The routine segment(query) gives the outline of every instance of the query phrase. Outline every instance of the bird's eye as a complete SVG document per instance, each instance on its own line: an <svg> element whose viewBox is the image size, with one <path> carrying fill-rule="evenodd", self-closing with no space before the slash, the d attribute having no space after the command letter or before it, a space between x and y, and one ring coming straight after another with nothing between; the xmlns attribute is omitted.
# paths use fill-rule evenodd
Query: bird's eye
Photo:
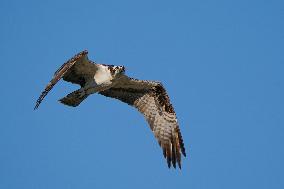
<svg viewBox="0 0 284 189"><path fill-rule="evenodd" d="M114 73L115 75L115 69L111 66L108 67L108 68L113 76Z"/></svg>

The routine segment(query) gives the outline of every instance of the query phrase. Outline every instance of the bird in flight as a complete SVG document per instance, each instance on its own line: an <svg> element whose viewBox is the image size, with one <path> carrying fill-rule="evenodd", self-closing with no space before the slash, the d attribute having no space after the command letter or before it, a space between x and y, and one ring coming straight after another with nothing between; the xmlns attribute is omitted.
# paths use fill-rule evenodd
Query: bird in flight
<svg viewBox="0 0 284 189"><path fill-rule="evenodd" d="M61 78L65 81L80 85L82 87L59 100L62 103L69 106L76 107L91 94L97 93L104 96L117 99L134 107L143 114L147 121L159 144L163 150L163 154L166 159L169 169L172 164L175 169L176 167L176 162L181 170L181 153L185 158L186 154L182 137L178 124L176 114L164 87L160 82L134 79L125 75L125 67L112 65L98 64L89 60L87 56L88 52L86 50L79 53L65 63L55 72L53 77L39 97L34 108L37 109L44 98L48 93Z"/></svg>

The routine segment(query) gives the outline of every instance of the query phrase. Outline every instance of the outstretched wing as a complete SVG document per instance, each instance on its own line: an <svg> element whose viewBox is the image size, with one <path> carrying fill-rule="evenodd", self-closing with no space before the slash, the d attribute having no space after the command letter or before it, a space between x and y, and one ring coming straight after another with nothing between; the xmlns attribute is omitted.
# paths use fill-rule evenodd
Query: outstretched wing
<svg viewBox="0 0 284 189"><path fill-rule="evenodd" d="M37 101L35 106L34 109L37 109L44 98L57 82L62 78L66 81L81 85L82 86L84 85L85 81L84 73L81 73L76 70L78 70L88 64L90 64L87 57L88 52L86 50L77 54L66 62L55 72L53 77L51 81L48 84L45 89L41 94Z"/></svg>
<svg viewBox="0 0 284 189"><path fill-rule="evenodd" d="M119 85L104 91L98 93L100 94L109 97L115 98L119 100L137 108L139 112L141 112L149 123L150 127L163 150L164 157L167 159L168 167L172 165L176 168L176 162L181 169L181 153L186 156L184 145L180 130L178 124L175 112L168 96L164 88L161 83L149 81L145 81L133 79L125 77L123 81Z"/></svg>

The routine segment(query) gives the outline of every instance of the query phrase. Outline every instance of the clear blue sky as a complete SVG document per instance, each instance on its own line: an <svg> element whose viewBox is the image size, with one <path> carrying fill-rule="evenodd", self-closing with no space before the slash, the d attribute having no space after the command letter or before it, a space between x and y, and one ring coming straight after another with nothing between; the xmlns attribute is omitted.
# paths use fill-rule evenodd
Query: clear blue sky
<svg viewBox="0 0 284 189"><path fill-rule="evenodd" d="M149 0L137 1L128 0L84 1L29 1L1 0L0 5L1 98L0 155L0 189L41 189L138 188L176 188L205 189L284 188L283 172L284 168L284 86L284 1L239 0L235 1L222 0L212 1L208 0L182 1ZM168 169L159 147L144 118L134 109L120 102L97 95L93 95L77 108L71 108L62 105L56 101L78 87L61 81L50 93L37 111L33 110L36 99L55 71L62 63L78 52L85 49L89 49L89 58L98 62L125 66L129 75L136 78L162 81L167 89L178 116L188 156L183 160L183 170Z"/></svg>

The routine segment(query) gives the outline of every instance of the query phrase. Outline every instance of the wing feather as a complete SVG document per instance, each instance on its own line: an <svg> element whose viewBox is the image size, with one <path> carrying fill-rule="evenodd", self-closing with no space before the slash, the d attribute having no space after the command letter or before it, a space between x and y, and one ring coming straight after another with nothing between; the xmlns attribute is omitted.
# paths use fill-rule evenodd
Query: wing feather
<svg viewBox="0 0 284 189"><path fill-rule="evenodd" d="M175 168L177 162L180 169L181 167L181 153L186 156L183 140L181 135L176 116L175 112L168 96L164 88L161 83L149 81L142 81L129 78L129 83L125 80L119 85L104 91L98 93L108 97L114 98L133 106L138 109L138 111L142 113L148 122L150 127L154 134L159 144L163 150L163 154L167 161L168 166L169 168L172 164Z"/></svg>
<svg viewBox="0 0 284 189"><path fill-rule="evenodd" d="M48 84L44 90L41 94L37 101L35 106L34 109L37 109L44 98L48 93L61 78L63 77L64 80L79 84L83 84L83 82L82 78L77 77L73 72L75 72L71 69L75 64L82 63L84 58L87 59L87 54L89 53L85 50L77 54L66 62L55 72L54 76Z"/></svg>

